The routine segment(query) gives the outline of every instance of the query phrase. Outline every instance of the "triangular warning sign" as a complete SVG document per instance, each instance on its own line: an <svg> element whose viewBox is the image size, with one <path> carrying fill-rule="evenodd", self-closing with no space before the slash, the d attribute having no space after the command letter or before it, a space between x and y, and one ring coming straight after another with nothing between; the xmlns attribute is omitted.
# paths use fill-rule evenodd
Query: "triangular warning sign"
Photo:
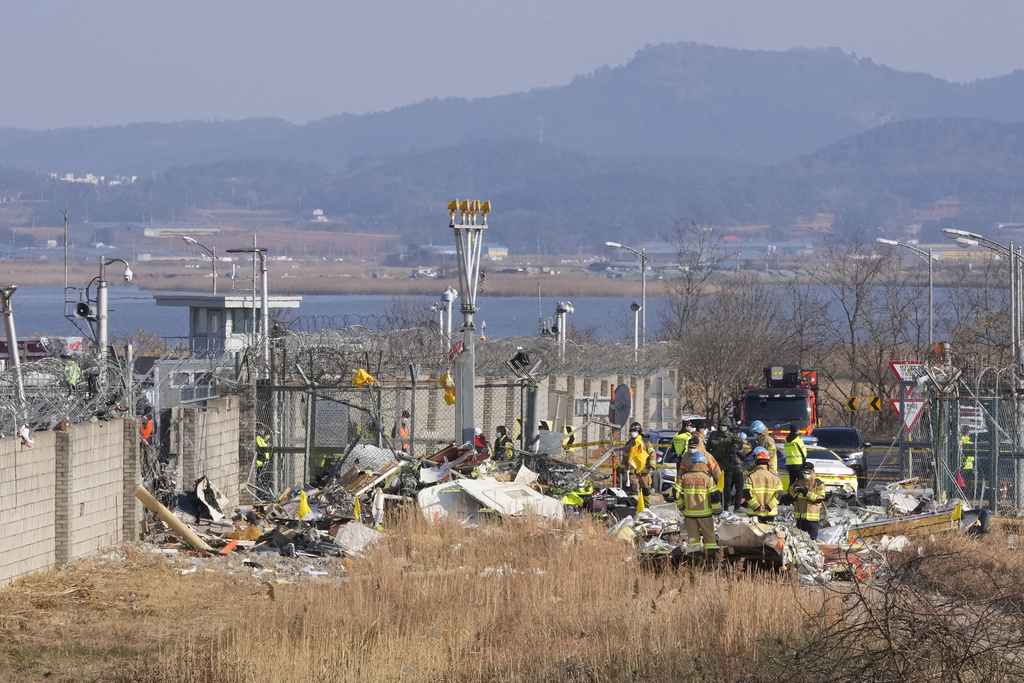
<svg viewBox="0 0 1024 683"><path fill-rule="evenodd" d="M925 403L925 399L904 399L904 405L906 410L906 414L901 416L906 433L910 434L923 412ZM900 399L889 399L890 403L897 414L900 414Z"/></svg>

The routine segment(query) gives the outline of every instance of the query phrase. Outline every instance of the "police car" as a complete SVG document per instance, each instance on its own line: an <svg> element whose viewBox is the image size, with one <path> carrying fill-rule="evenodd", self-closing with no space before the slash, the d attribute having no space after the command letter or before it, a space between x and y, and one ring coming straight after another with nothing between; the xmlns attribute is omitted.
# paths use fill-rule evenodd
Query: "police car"
<svg viewBox="0 0 1024 683"><path fill-rule="evenodd" d="M853 494L858 490L857 473L843 462L842 458L831 450L819 446L807 445L807 458L814 466L816 478L825 483L827 491L834 491L838 493ZM778 473L784 489L788 490L790 483L783 450L779 447L778 454Z"/></svg>

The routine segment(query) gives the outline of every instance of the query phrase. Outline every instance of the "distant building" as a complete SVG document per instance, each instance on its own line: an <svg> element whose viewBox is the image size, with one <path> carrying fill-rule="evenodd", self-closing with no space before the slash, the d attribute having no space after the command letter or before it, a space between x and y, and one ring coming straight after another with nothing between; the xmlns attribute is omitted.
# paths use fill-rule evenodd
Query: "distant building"
<svg viewBox="0 0 1024 683"><path fill-rule="evenodd" d="M485 255L488 260L495 261L499 261L508 257L508 248L500 245L494 245L492 246L487 246Z"/></svg>
<svg viewBox="0 0 1024 683"><path fill-rule="evenodd" d="M316 223L325 223L330 222L328 218L326 218L322 209L315 209L313 212L313 218L311 222Z"/></svg>
<svg viewBox="0 0 1024 683"><path fill-rule="evenodd" d="M154 296L157 306L189 307L189 347L192 354L217 355L239 351L251 344L260 327L261 302L258 297L254 303L253 296L233 293L228 295L196 294L158 294ZM267 301L268 309L296 308L300 306L302 296L270 296Z"/></svg>

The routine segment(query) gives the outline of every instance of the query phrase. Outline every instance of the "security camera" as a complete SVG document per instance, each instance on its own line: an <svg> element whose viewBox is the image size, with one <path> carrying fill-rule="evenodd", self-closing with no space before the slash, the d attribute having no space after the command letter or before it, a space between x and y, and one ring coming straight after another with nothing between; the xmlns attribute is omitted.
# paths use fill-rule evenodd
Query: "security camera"
<svg viewBox="0 0 1024 683"><path fill-rule="evenodd" d="M133 278L133 273L130 268L131 267L126 267L124 274L124 282L131 282Z"/></svg>

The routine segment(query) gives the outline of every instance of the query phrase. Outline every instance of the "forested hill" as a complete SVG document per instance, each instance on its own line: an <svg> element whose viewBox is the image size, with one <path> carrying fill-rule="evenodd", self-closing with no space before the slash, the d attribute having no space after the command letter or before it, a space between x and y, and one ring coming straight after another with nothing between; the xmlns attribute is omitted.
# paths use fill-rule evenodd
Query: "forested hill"
<svg viewBox="0 0 1024 683"><path fill-rule="evenodd" d="M927 119L887 124L778 165L756 169L737 163L690 156L607 157L564 151L532 141L506 140L492 143L484 156L471 144L355 159L343 173L333 173L313 164L263 159L237 160L175 168L128 185L109 187L62 183L22 172L0 172L0 185L25 187L22 197L40 212L39 224L53 220L55 206L77 216L87 212L93 222L139 221L142 216L171 221L187 210L255 206L280 212L283 222L309 226L311 208L322 208L333 222L326 229L395 231L403 235L407 244L423 244L446 237L444 202L456 196L488 198L495 203L494 239L520 253L538 250L563 253L598 247L606 239L635 242L670 233L675 221L695 219L721 226L758 224L773 226L776 240L788 234L786 228L818 213L836 214L836 228L842 233L919 221L936 236L941 221L914 218L914 212L948 198L959 201L956 225L984 233L1003 220L1024 222L1024 124L962 119Z"/></svg>
<svg viewBox="0 0 1024 683"><path fill-rule="evenodd" d="M36 132L0 129L0 164L42 172L144 175L177 166L242 158L272 158L314 163L340 173L354 157L472 144L485 156L490 142L507 139L540 140L554 148L596 156L693 155L739 160L749 164L779 163L879 125L916 118L959 117L1024 121L1024 73L1019 72L966 85L954 84L922 74L901 72L836 50L749 51L682 43L646 47L624 66L603 67L566 85L497 97L474 99L434 99L382 113L334 116L299 126L275 119L161 124L143 123L117 127Z"/></svg>

